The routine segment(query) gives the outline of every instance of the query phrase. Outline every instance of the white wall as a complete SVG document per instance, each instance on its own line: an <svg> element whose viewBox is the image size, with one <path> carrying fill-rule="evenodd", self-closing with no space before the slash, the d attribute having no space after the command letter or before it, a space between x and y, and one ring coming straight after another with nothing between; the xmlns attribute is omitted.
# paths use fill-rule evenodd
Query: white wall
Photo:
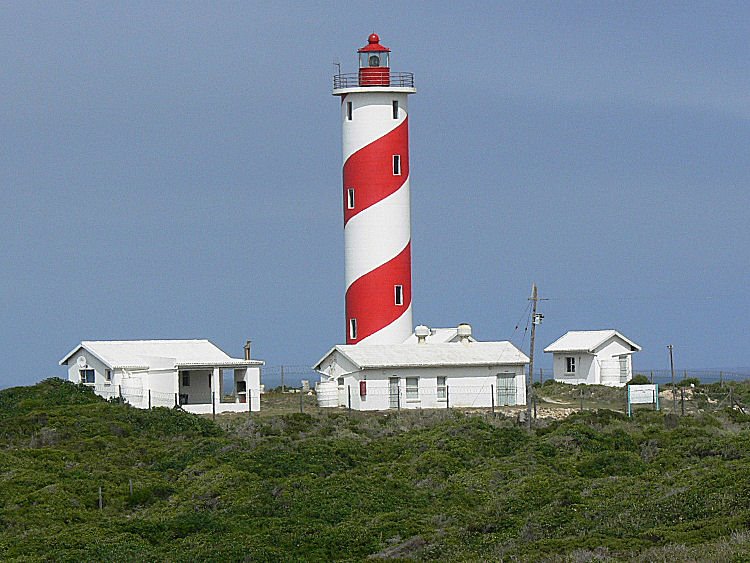
<svg viewBox="0 0 750 563"><path fill-rule="evenodd" d="M454 368L438 367L419 367L383 370L363 370L344 375L344 388L340 398L339 406L348 406L349 395L351 399L351 408L358 410L387 410L391 408L390 378L395 376L399 378L398 405L404 409L437 408L455 407L470 408L490 408L493 401L493 392L497 406L497 373L513 373L516 389L515 404L525 404L525 379L523 366L496 365L490 366ZM418 398L412 399L407 397L407 378L418 377ZM438 398L437 377L446 377L447 400ZM359 380L366 381L366 395L360 396Z"/></svg>
<svg viewBox="0 0 750 563"><path fill-rule="evenodd" d="M181 400L182 403L192 404L205 403L211 404L211 397L213 380L209 385L210 376L213 376L213 369L181 369L179 375L178 386L178 392L180 396L187 396L187 401ZM183 374L187 372L189 375L189 386L183 385Z"/></svg>
<svg viewBox="0 0 750 563"><path fill-rule="evenodd" d="M68 380L77 384L81 382L80 371L84 369L91 369L95 371L93 384L87 384L98 394L107 399L121 397L129 403L140 407L145 399L147 407L147 397L144 399L148 383L144 383L147 377L147 371L136 371L130 372L120 369L111 369L111 378L107 382L106 375L107 366L92 354L84 349L80 349L67 361L68 375ZM81 355L87 360L84 368L78 365L77 360Z"/></svg>
<svg viewBox="0 0 750 563"><path fill-rule="evenodd" d="M622 354L631 352L630 346L620 340L619 338L614 337L602 346L596 349L595 352L600 359L609 359Z"/></svg>
<svg viewBox="0 0 750 563"><path fill-rule="evenodd" d="M151 396L152 406L174 406L175 401L174 396L178 391L178 372L175 368L170 370L153 370L149 372L147 378L146 393L151 389ZM146 404L143 406L148 407L148 397L146 397Z"/></svg>
<svg viewBox="0 0 750 563"><path fill-rule="evenodd" d="M81 383L80 370L85 369L95 369L95 378L94 385L116 385L115 381L109 382L106 381L105 376L106 365L90 353L84 349L80 349L67 360L68 373L68 380L76 384ZM77 360L81 355L86 359L86 363L84 367L78 365Z"/></svg>
<svg viewBox="0 0 750 563"><path fill-rule="evenodd" d="M247 392L250 395L251 409L254 413L260 411L260 367L236 368L234 370L234 374L235 388L238 381L245 381ZM237 404L244 404L239 402L239 395L236 400Z"/></svg>
<svg viewBox="0 0 750 563"><path fill-rule="evenodd" d="M357 367L336 350L321 362L320 367L321 372L333 379L340 377L357 370Z"/></svg>
<svg viewBox="0 0 750 563"><path fill-rule="evenodd" d="M595 361L594 356L590 354L579 352L562 352L558 353L553 353L553 374L556 381L574 384L597 384L599 375L598 365ZM566 373L567 365L566 357L574 357L576 364L576 371L574 375L570 375Z"/></svg>

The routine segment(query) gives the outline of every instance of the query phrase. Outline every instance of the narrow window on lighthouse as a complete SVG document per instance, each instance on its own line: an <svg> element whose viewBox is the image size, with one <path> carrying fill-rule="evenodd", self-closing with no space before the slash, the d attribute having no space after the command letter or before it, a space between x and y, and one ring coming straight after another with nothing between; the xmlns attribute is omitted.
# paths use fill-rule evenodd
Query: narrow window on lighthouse
<svg viewBox="0 0 750 563"><path fill-rule="evenodd" d="M354 209L355 205L355 197L354 188L347 188L347 208L350 209Z"/></svg>
<svg viewBox="0 0 750 563"><path fill-rule="evenodd" d="M400 155L393 155L393 175L401 175L401 164Z"/></svg>
<svg viewBox="0 0 750 563"><path fill-rule="evenodd" d="M394 288L395 305L400 306L404 305L403 304L403 286L401 285L395 285Z"/></svg>
<svg viewBox="0 0 750 563"><path fill-rule="evenodd" d="M353 107L352 102L348 101L350 102L346 102L346 108L347 120L352 120L353 114Z"/></svg>
<svg viewBox="0 0 750 563"><path fill-rule="evenodd" d="M399 105L398 100L393 100L392 104L393 108L393 119L398 119L398 115Z"/></svg>
<svg viewBox="0 0 750 563"><path fill-rule="evenodd" d="M357 322L356 318L351 318L349 321L349 337L353 340L357 338Z"/></svg>

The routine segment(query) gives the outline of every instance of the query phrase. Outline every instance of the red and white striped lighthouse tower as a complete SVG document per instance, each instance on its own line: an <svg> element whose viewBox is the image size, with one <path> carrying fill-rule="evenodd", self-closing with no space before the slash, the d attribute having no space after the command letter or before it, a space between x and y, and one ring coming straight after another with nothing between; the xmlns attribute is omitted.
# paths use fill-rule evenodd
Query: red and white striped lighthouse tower
<svg viewBox="0 0 750 563"><path fill-rule="evenodd" d="M368 37L368 45L359 50L359 71L355 74L341 74L334 76L333 95L340 96L343 140L343 189L346 297L346 341L349 345L364 342L375 344L402 343L412 334L409 163L408 130L408 95L416 92L412 73L395 73L390 70L390 49L380 45L378 36L374 33Z"/></svg>

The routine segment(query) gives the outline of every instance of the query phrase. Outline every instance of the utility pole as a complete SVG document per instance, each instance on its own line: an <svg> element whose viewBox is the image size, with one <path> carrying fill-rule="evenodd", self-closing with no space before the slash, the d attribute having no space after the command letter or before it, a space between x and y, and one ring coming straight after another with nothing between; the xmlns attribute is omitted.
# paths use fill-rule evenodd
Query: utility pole
<svg viewBox="0 0 750 563"><path fill-rule="evenodd" d="M673 357L673 345L671 344L667 346L669 352L671 372L673 401L673 413L677 414L676 413L676 394L675 377L675 373Z"/></svg>
<svg viewBox="0 0 750 563"><path fill-rule="evenodd" d="M527 404L527 420L528 428L530 431L532 424L531 411L532 407L533 389L534 350L535 344L535 334L536 326L541 323L544 316L537 312L537 305L539 300L536 283L532 283L532 294L530 299L533 303L532 308L532 324L530 342L530 353L529 357L530 361L526 384L527 388L526 398Z"/></svg>

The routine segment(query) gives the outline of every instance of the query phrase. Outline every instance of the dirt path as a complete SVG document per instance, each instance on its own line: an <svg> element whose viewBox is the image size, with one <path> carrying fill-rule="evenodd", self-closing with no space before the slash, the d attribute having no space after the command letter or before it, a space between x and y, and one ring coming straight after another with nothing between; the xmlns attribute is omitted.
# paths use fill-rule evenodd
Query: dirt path
<svg viewBox="0 0 750 563"><path fill-rule="evenodd" d="M545 402L550 404L561 405L572 405L575 403L571 402L568 402L560 401L546 397L540 397L540 401Z"/></svg>

